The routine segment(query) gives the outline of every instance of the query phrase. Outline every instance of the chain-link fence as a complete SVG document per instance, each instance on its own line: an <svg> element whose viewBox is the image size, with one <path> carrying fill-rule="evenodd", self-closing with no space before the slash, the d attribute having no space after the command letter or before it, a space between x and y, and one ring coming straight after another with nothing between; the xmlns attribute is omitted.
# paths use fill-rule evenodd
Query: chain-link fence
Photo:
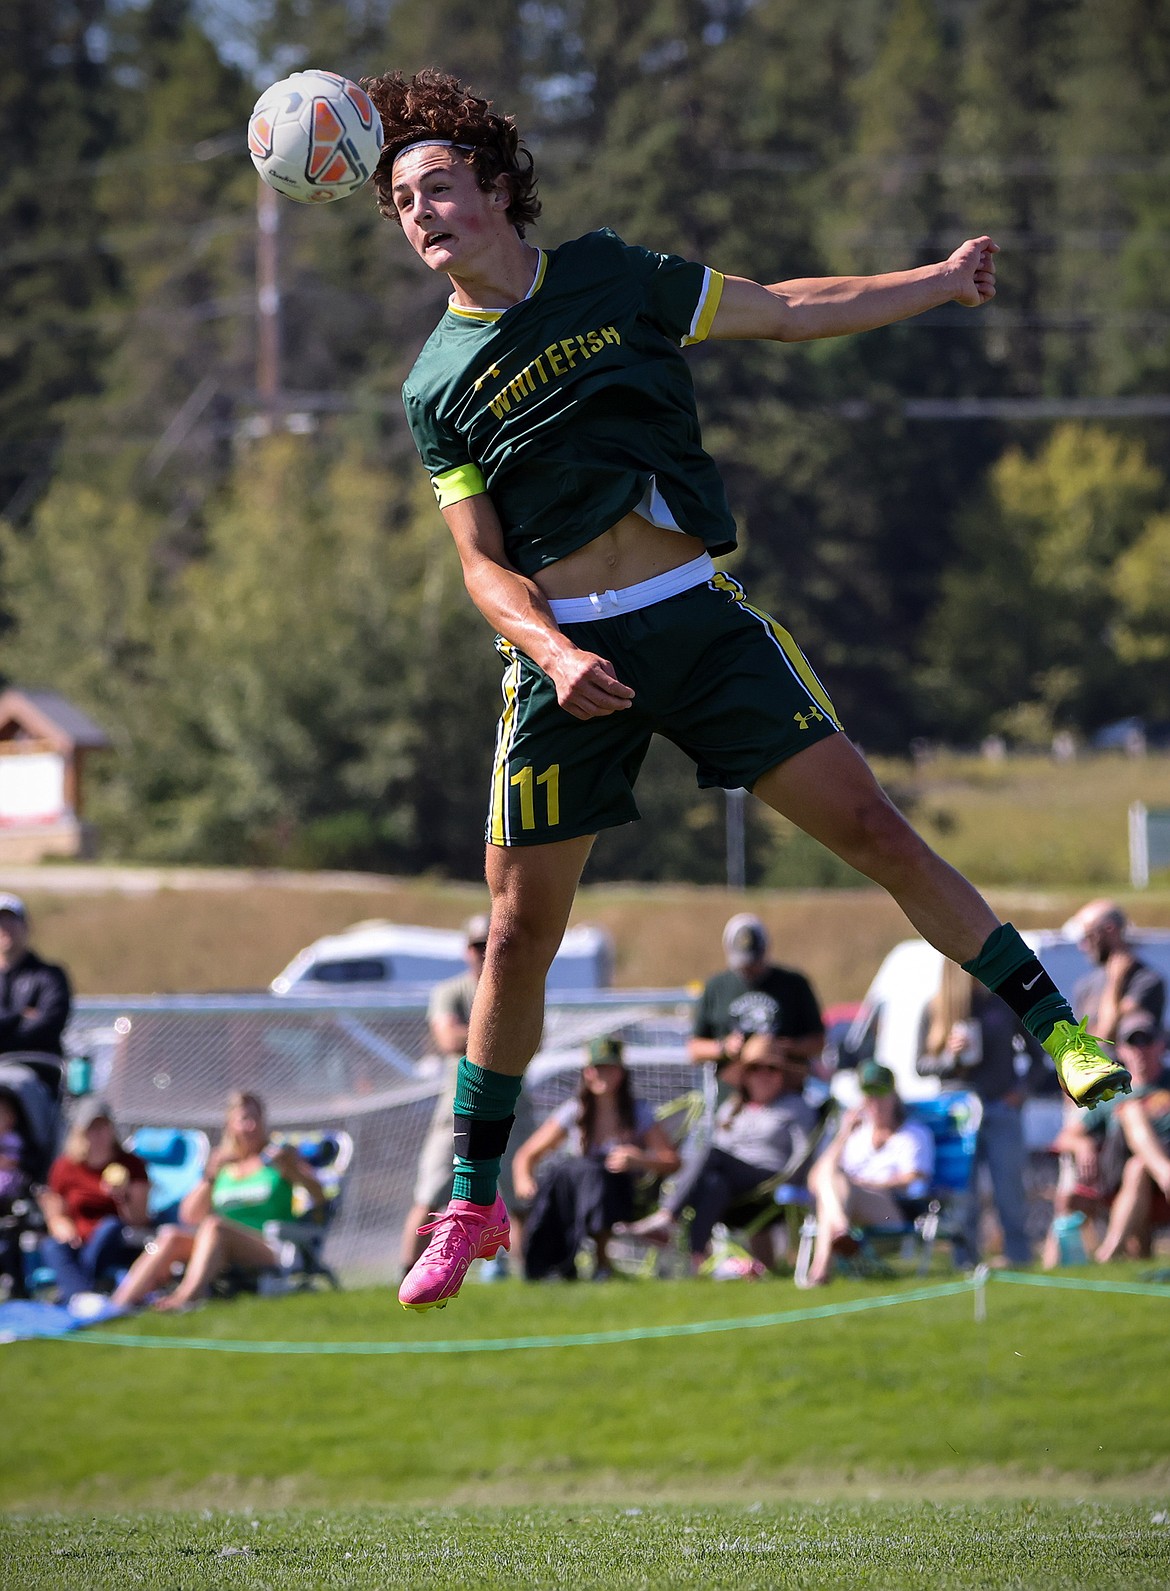
<svg viewBox="0 0 1170 1591"><path fill-rule="evenodd" d="M263 996L191 996L78 1000L66 1040L67 1054L90 1057L93 1087L109 1100L122 1132L143 1126L201 1128L216 1140L229 1093L245 1088L264 1099L273 1128L343 1128L355 1141L341 1212L328 1240L330 1262L352 1280L391 1280L397 1269L400 1229L411 1200L416 1164L442 1082L439 1064L431 1052L424 995L310 1000ZM574 1091L588 1041L606 1033L624 1039L637 1093L658 1108L694 1090L701 1082L684 1048L691 1021L691 998L683 991L614 991L562 999L548 1009L544 1043L526 1078L531 1120L538 1122Z"/></svg>

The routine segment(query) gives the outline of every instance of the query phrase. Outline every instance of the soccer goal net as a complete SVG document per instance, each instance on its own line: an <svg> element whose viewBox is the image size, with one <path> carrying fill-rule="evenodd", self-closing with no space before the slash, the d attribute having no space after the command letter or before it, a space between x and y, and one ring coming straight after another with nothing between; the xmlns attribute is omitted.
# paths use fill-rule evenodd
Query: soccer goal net
<svg viewBox="0 0 1170 1591"><path fill-rule="evenodd" d="M198 1128L217 1141L228 1096L239 1089L255 1093L264 1101L273 1130L345 1130L355 1146L338 1214L328 1236L326 1258L350 1282L390 1281L397 1273L400 1229L412 1199L416 1165L442 1083L440 1064L431 1050L424 995L311 1001L247 995L80 1000L66 1037L67 1054L90 1058L93 1088L109 1101L123 1136L140 1127ZM589 1041L612 1034L623 1039L636 1090L677 1130L701 1114L703 1075L686 1058L692 1005L685 991L610 991L550 1003L542 1049L528 1070L526 1119L533 1127L575 1091Z"/></svg>

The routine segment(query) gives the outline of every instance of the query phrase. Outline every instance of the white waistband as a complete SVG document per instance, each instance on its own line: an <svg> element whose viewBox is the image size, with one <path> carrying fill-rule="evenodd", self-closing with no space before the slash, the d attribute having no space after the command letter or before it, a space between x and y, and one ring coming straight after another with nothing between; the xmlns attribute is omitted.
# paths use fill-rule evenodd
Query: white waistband
<svg viewBox="0 0 1170 1591"><path fill-rule="evenodd" d="M641 609L691 589L711 579L716 572L711 557L705 553L687 563L663 574L621 589L596 592L582 597L550 600L551 612L559 624L575 623L613 617Z"/></svg>

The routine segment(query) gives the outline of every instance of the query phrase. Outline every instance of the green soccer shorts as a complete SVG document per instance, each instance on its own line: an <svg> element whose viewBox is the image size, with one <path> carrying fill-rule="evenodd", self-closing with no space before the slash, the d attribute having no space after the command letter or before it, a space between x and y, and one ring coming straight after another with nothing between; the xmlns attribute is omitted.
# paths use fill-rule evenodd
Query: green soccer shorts
<svg viewBox="0 0 1170 1591"><path fill-rule="evenodd" d="M495 644L508 665L503 682L504 708L498 725L486 835L489 844L504 846L542 844L589 834L639 818L633 787L653 734L672 740L694 761L699 788L750 788L766 771L841 728L830 699L791 635L767 614L751 606L739 582L720 572L701 584L631 612L560 626L575 645L606 658L635 695L631 708L586 721L575 719L558 704L554 684L527 656L501 637Z"/></svg>

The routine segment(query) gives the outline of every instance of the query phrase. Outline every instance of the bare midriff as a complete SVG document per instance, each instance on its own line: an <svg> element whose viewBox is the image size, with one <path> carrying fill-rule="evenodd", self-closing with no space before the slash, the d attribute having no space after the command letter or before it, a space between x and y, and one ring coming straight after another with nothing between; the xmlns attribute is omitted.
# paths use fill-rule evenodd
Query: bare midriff
<svg viewBox="0 0 1170 1591"><path fill-rule="evenodd" d="M540 590L550 599L581 597L608 590L621 590L675 569L701 556L706 551L701 538L657 526L632 511L594 540L540 571L533 578Z"/></svg>

